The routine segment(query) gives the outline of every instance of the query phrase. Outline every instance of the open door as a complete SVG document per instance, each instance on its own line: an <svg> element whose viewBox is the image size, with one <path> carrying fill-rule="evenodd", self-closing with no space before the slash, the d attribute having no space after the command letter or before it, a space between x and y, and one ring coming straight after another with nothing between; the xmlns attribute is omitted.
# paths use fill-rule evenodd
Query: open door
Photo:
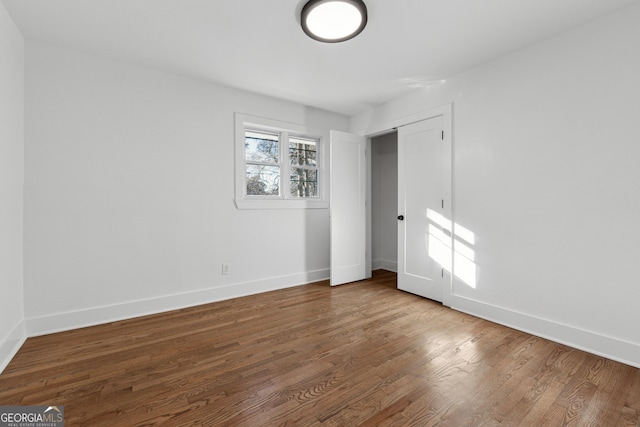
<svg viewBox="0 0 640 427"><path fill-rule="evenodd" d="M365 151L366 139L362 136L336 131L331 131L330 142L330 178L331 182L330 203L330 282L332 286L365 279L366 273L366 212L365 208L366 174Z"/></svg>
<svg viewBox="0 0 640 427"><path fill-rule="evenodd" d="M450 268L450 233L447 228L444 214L448 168L446 162L450 162L443 131L443 115L400 127L398 131L398 288L431 299L442 302L443 298L443 288L446 282L445 275L445 267Z"/></svg>

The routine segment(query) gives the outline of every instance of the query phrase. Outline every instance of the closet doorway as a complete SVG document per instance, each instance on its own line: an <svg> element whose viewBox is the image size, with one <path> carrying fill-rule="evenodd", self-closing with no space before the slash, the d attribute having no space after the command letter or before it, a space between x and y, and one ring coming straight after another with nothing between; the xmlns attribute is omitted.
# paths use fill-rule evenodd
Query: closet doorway
<svg viewBox="0 0 640 427"><path fill-rule="evenodd" d="M371 266L373 270L382 269L397 272L398 236L397 216L398 202L398 135L396 130L388 133L371 138L370 158L371 182L370 190L371 210Z"/></svg>

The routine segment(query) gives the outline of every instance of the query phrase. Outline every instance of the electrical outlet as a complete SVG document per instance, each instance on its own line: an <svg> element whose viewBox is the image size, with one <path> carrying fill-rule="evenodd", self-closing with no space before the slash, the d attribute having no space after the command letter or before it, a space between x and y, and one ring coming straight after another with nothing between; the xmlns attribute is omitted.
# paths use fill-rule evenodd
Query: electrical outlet
<svg viewBox="0 0 640 427"><path fill-rule="evenodd" d="M222 264L221 274L224 275L229 275L229 265L227 264Z"/></svg>

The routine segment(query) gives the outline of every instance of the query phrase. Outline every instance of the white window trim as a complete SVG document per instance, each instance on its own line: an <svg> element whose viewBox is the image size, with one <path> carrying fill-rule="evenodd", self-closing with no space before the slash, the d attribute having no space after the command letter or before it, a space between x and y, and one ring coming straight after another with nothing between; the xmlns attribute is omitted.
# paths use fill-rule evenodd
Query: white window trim
<svg viewBox="0 0 640 427"><path fill-rule="evenodd" d="M329 178L328 155L329 131L316 129L301 125L239 113L235 113L235 203L238 209L327 209L329 205ZM244 153L245 133L246 128L250 129L277 132L286 132L291 135L316 139L318 143L317 150L319 181L317 198L286 198L286 188L282 186L282 194L278 196L245 196L245 157ZM281 141L280 152L288 152L288 145L287 141ZM287 174L289 169L281 171L281 174Z"/></svg>

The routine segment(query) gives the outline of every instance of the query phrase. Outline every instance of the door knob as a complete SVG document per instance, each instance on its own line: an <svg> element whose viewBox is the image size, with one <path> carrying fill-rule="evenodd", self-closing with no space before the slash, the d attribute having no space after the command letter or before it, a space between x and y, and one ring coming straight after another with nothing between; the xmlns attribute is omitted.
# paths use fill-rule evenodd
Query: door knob
<svg viewBox="0 0 640 427"><path fill-rule="evenodd" d="M404 217L403 215L399 215L397 218L397 219L402 221L403 219L404 221Z"/></svg>

